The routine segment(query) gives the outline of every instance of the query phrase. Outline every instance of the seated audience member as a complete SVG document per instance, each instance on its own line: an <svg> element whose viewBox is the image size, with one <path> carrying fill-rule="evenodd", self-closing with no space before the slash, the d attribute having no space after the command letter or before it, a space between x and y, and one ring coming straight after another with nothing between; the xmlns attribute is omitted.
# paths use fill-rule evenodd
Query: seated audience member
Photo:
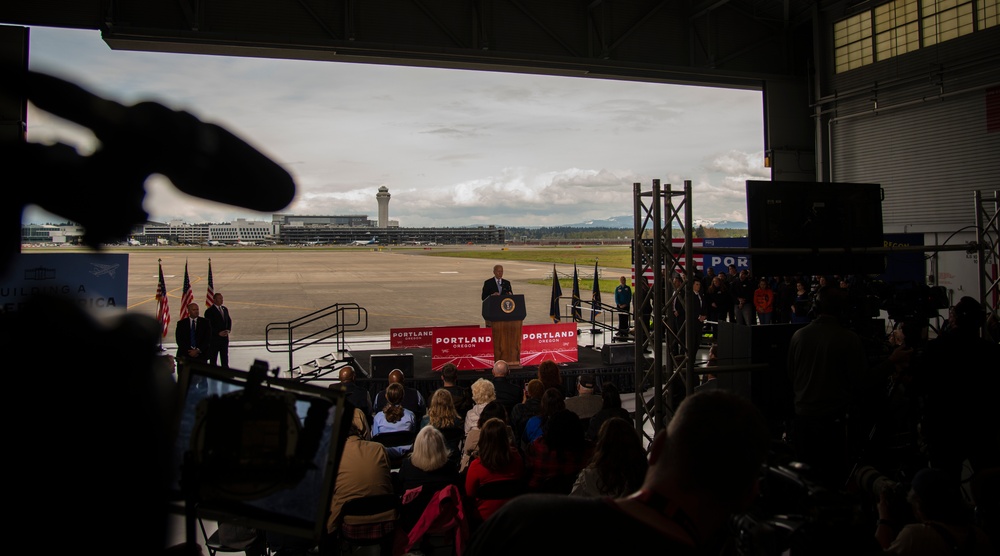
<svg viewBox="0 0 1000 556"><path fill-rule="evenodd" d="M509 366L506 361L501 360L497 360L492 369L492 380L496 395L496 400L504 406L508 415L512 415L513 407L522 401L522 396L523 388L519 385L511 381L509 377Z"/></svg>
<svg viewBox="0 0 1000 556"><path fill-rule="evenodd" d="M552 413L547 420L543 434L529 445L526 453L525 462L529 491L569 493L578 474L591 460L593 453L593 444L586 441L580 419L572 412L564 408Z"/></svg>
<svg viewBox="0 0 1000 556"><path fill-rule="evenodd" d="M443 433L447 445L452 454L452 459L457 463L461 455L464 438L463 421L455 409L450 392L443 388L439 388L432 396L427 413L421 421L420 425L421 429L429 425L437 429Z"/></svg>
<svg viewBox="0 0 1000 556"><path fill-rule="evenodd" d="M954 555L983 556L997 554L996 549L987 533L974 524L972 508L964 502L959 484L947 472L932 468L923 468L914 475L907 499L910 503L913 515L917 522L912 524L910 516L897 517L890 515L888 499L883 492L878 505L879 519L875 534L876 539L886 554L909 555Z"/></svg>
<svg viewBox="0 0 1000 556"><path fill-rule="evenodd" d="M358 385L355 381L356 377L356 372L352 365L346 365L339 370L339 384L342 385L347 393L347 400L352 403L355 407L363 410L368 418L370 424L374 415L371 395L367 389ZM336 385L331 383L331 387Z"/></svg>
<svg viewBox="0 0 1000 556"><path fill-rule="evenodd" d="M417 522L435 493L449 485L462 486L457 465L451 458L451 454L440 431L431 426L422 428L417 434L411 453L403 460L399 473L402 490L403 505L400 526L404 532L408 532Z"/></svg>
<svg viewBox="0 0 1000 556"><path fill-rule="evenodd" d="M595 394L596 379L593 374L582 374L577 377L577 395L565 399L565 404L566 408L574 412L581 419L589 419L600 410L603 404L603 399Z"/></svg>
<svg viewBox="0 0 1000 556"><path fill-rule="evenodd" d="M572 495L597 497L604 496L622 497L637 491L642 484L648 465L647 458L640 435L636 432L634 423L617 417L613 417L605 421L600 430L593 457L588 465L579 473L570 493Z"/></svg>
<svg viewBox="0 0 1000 556"><path fill-rule="evenodd" d="M472 408L467 412L464 423L464 429L467 437L470 430L478 425L479 416L486 404L495 400L496 395L493 383L489 380L485 378L481 378L472 383L472 397L474 404Z"/></svg>
<svg viewBox="0 0 1000 556"><path fill-rule="evenodd" d="M556 388L565 396L562 377L558 365L552 360L545 360L540 363L537 372L537 378L542 382L545 389L552 388Z"/></svg>
<svg viewBox="0 0 1000 556"><path fill-rule="evenodd" d="M480 415L479 421L476 427L471 430L465 440L460 465L461 472L465 472L469 464L478 454L478 443L481 432L480 429L485 422L492 418L497 418L507 423L508 419L503 405L494 400L486 405ZM509 435L512 442L514 437L513 432L508 424Z"/></svg>
<svg viewBox="0 0 1000 556"><path fill-rule="evenodd" d="M378 523L396 519L395 512L363 517L354 516L345 521L341 515L343 505L350 500L374 495L393 494L394 490L388 455L384 446L370 440L371 434L367 418L361 410L356 407L340 460L326 528L328 536L320 544L336 543L337 532L344 524L359 525Z"/></svg>
<svg viewBox="0 0 1000 556"><path fill-rule="evenodd" d="M528 420L540 412L541 400L543 394L545 390L541 381L537 379L531 379L524 388L523 401L515 405L510 417L510 424L514 433L515 446L521 447L525 427Z"/></svg>
<svg viewBox="0 0 1000 556"><path fill-rule="evenodd" d="M417 420L412 411L403 407L402 403L404 395L402 383L390 383L387 387L385 393L385 405L373 418L372 433L373 438L384 433L404 431L416 432L418 425ZM401 457L411 450L411 445L386 447L390 457Z"/></svg>
<svg viewBox="0 0 1000 556"><path fill-rule="evenodd" d="M470 525L475 526L483 522L508 501L507 499L484 499L476 496L483 485L500 480L522 480L524 476L524 468L522 459L517 449L511 444L506 423L499 419L493 418L484 422L480 434L478 455L470 464L465 476L465 493L472 503L469 509Z"/></svg>
<svg viewBox="0 0 1000 556"><path fill-rule="evenodd" d="M762 466L766 460L770 438L763 416L751 402L736 394L720 390L690 394L682 402L667 427L654 438L645 479L639 491L623 498L595 498L546 494L525 494L508 502L474 532L466 556L504 555L547 556L554 554L642 554L655 547L657 552L672 556L719 553L731 538L731 517L749 509L758 492ZM552 516L558 516L560 523L599 524L602 534L552 535Z"/></svg>
<svg viewBox="0 0 1000 556"><path fill-rule="evenodd" d="M388 383L399 383L404 388L404 396L402 405L413 413L418 420L426 413L426 402L422 393L418 390L405 385L405 374L399 369L393 369L388 376ZM385 404L385 390L377 392L373 404L373 411L378 412Z"/></svg>
<svg viewBox="0 0 1000 556"><path fill-rule="evenodd" d="M632 419L627 410L622 407L622 401L620 393L617 386L612 381L607 381L602 384L601 394L602 402L601 409L591 417L585 435L588 440L593 442L597 440L598 433L602 424L608 419L615 417L619 417L626 420Z"/></svg>
<svg viewBox="0 0 1000 556"><path fill-rule="evenodd" d="M565 401L561 391L556 388L549 388L544 391L541 400L539 413L526 421L522 437L522 448L525 449L535 440L541 436L551 415L557 411L565 409Z"/></svg>
<svg viewBox="0 0 1000 556"><path fill-rule="evenodd" d="M446 363L441 370L442 387L451 394L454 406L459 415L463 420L468 410L473 406L471 395L467 388L463 387L459 383L457 366L452 363Z"/></svg>

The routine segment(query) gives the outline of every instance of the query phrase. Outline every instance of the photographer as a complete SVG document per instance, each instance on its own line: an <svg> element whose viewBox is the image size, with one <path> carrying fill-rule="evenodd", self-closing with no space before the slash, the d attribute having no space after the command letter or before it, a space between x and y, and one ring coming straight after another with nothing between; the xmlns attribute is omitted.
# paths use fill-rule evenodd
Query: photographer
<svg viewBox="0 0 1000 556"><path fill-rule="evenodd" d="M924 468L917 472L913 479L907 498L911 506L912 516L894 516L890 510L888 496L884 490L881 494L879 504L879 518L875 533L876 539L886 554L911 555L952 555L983 556L997 554L985 532L973 523L971 510L962 498L958 483L952 480L948 474L938 469Z"/></svg>
<svg viewBox="0 0 1000 556"><path fill-rule="evenodd" d="M978 301L970 297L963 297L954 307L949 331L928 342L921 355L911 361L913 383L922 407L920 429L930 465L947 473L952 480L960 480L964 462L968 459L974 473L987 468L1000 466L1000 407L996 402L995 395L1000 389L1000 374L997 370L997 363L1000 359L1000 344L978 337L986 315Z"/></svg>
<svg viewBox="0 0 1000 556"><path fill-rule="evenodd" d="M809 466L811 479L836 492L843 484L850 471L849 458L851 454L848 415L858 421L858 415L871 411L864 408L887 377L889 368L885 363L870 365L864 342L859 335L844 324L848 306L847 290L828 285L817 294L815 305L817 316L812 322L796 331L790 340L787 361L787 370L794 395L794 414L790 437L796 460ZM857 430L858 424L851 424L850 429Z"/></svg>

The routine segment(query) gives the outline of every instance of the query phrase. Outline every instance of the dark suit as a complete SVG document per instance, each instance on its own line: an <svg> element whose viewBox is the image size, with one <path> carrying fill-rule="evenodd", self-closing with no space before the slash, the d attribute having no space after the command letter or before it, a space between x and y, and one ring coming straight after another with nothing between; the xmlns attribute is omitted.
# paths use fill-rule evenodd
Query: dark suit
<svg viewBox="0 0 1000 556"><path fill-rule="evenodd" d="M214 305L205 310L205 317L211 325L212 335L210 343L210 349L207 355L209 363L213 365L217 364L217 360L221 362L221 366L225 368L229 368L229 357L228 353L229 341L229 336L220 336L219 332L224 331L231 331L232 327L232 320L227 308L224 306Z"/></svg>
<svg viewBox="0 0 1000 556"><path fill-rule="evenodd" d="M501 285L499 289L495 277L489 279L484 282L481 300L484 300L491 295L495 293L500 293L501 295L508 294L512 294L511 284L508 280L504 279L501 280Z"/></svg>
<svg viewBox="0 0 1000 556"><path fill-rule="evenodd" d="M210 322L205 317L198 317L195 326L195 345L191 346L190 327L191 318L186 318L182 319L177 323L175 331L175 340L178 347L176 358L182 358L193 359L188 355L188 350L193 347L199 348L200 352L193 360L203 363L208 363L208 356L210 352L210 345L212 334L212 330Z"/></svg>
<svg viewBox="0 0 1000 556"><path fill-rule="evenodd" d="M347 400L351 402L353 406L362 410L368 419L370 425L374 415L372 399L369 391L365 388L352 381L340 383L344 386L347 393Z"/></svg>
<svg viewBox="0 0 1000 556"><path fill-rule="evenodd" d="M515 405L523 401L524 393L523 387L516 384L510 381L509 377L492 377L491 380L493 382L496 395L496 401L505 407L509 419Z"/></svg>

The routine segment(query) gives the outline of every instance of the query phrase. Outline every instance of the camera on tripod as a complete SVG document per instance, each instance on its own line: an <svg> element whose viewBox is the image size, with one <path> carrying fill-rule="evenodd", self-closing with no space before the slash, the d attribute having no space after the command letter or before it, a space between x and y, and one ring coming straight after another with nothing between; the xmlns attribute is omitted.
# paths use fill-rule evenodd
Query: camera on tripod
<svg viewBox="0 0 1000 556"><path fill-rule="evenodd" d="M178 364L178 410L171 466L173 511L191 518L196 517L318 541L323 532L349 421L344 417L348 404L344 388L323 388L269 375L267 363L257 360L248 372L184 360Z"/></svg>
<svg viewBox="0 0 1000 556"><path fill-rule="evenodd" d="M845 539L841 533L853 520L854 511L851 502L843 496L807 479L794 464L787 465L769 465L762 480L760 496L751 511L732 517L730 524L736 540L736 553L742 555L806 555L847 553L839 551Z"/></svg>

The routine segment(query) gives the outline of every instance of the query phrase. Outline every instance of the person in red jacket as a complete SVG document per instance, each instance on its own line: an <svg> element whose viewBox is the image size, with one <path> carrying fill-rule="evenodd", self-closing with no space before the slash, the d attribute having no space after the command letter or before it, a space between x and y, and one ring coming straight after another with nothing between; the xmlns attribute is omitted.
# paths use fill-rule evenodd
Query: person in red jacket
<svg viewBox="0 0 1000 556"><path fill-rule="evenodd" d="M758 318L759 324L772 324L773 309L775 295L766 278L759 279L759 287L755 290L753 299L755 308Z"/></svg>

